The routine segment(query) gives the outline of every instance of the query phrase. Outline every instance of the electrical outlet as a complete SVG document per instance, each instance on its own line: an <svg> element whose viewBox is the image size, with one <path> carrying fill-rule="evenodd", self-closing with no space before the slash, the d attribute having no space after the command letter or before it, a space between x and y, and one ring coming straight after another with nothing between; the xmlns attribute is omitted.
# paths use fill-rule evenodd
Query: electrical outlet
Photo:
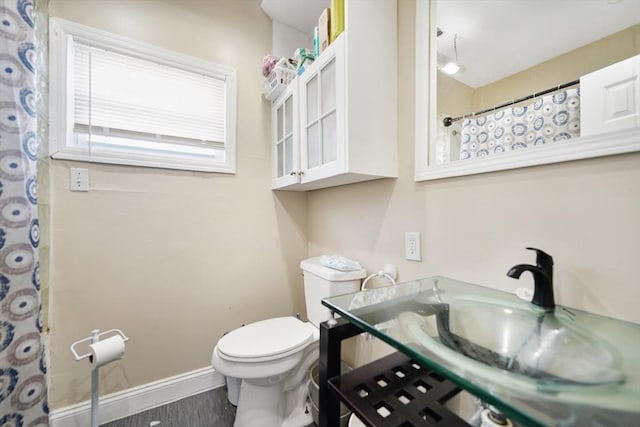
<svg viewBox="0 0 640 427"><path fill-rule="evenodd" d="M420 232L405 232L405 258L408 260L421 261L421 251Z"/></svg>
<svg viewBox="0 0 640 427"><path fill-rule="evenodd" d="M84 168L70 168L70 191L88 191L88 169Z"/></svg>

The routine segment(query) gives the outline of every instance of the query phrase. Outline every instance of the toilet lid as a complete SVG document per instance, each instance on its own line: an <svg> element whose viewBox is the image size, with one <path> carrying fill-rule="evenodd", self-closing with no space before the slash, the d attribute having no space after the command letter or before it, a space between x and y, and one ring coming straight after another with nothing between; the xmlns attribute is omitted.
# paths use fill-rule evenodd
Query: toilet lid
<svg viewBox="0 0 640 427"><path fill-rule="evenodd" d="M218 342L217 347L221 355L233 358L260 358L274 356L289 352L307 344L313 340L313 332L314 328L293 317L280 317L256 322L237 329L223 336Z"/></svg>

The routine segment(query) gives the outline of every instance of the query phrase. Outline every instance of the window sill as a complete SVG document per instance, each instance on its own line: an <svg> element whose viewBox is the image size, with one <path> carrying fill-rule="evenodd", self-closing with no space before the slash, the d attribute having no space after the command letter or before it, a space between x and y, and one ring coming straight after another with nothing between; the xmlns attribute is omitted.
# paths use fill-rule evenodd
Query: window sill
<svg viewBox="0 0 640 427"><path fill-rule="evenodd" d="M67 151L59 151L49 156L55 160L70 160L94 163L108 164L152 168L193 171L213 173L235 174L235 165L229 165L202 158L198 159L171 158L153 157L148 155L138 158L129 154L125 156L103 153L93 153L89 155L83 152Z"/></svg>

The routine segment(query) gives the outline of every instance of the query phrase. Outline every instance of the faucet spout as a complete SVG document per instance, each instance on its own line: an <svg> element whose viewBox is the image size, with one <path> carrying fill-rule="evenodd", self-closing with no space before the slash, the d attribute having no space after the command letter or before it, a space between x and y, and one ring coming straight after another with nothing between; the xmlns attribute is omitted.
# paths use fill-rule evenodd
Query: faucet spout
<svg viewBox="0 0 640 427"><path fill-rule="evenodd" d="M534 294L531 302L549 311L555 310L555 305L553 287L553 260L551 256L540 250L532 248L526 248L537 251L537 265L519 264L514 266L507 272L507 276L518 279L524 271L530 271L534 278Z"/></svg>

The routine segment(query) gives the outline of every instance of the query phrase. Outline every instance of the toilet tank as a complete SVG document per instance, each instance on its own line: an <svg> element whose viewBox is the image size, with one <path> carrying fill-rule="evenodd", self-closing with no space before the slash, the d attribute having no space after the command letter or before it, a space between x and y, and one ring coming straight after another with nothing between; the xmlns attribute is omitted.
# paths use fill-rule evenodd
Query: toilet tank
<svg viewBox="0 0 640 427"><path fill-rule="evenodd" d="M320 261L320 257L307 259L302 261L300 266L303 272L304 278L305 297L308 320L316 326L322 322L330 319L330 310L321 304L321 300L327 297L356 292L360 290L361 281L366 275L366 270L362 269L354 271L349 271L345 272L323 266Z"/></svg>

